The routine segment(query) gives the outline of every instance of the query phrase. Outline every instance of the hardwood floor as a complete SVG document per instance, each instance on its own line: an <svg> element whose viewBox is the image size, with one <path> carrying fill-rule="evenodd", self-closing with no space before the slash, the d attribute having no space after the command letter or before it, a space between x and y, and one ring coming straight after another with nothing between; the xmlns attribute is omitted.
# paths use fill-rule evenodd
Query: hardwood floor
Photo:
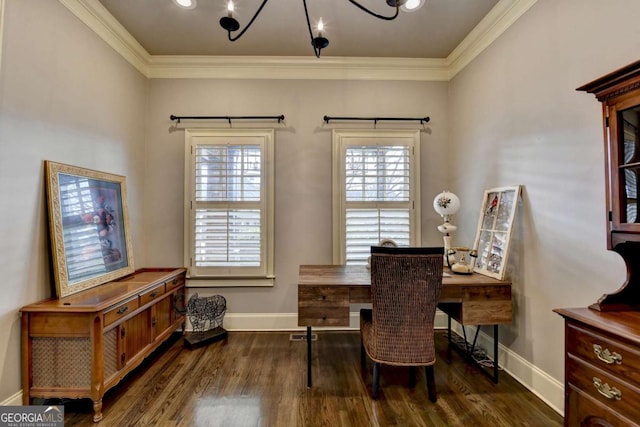
<svg viewBox="0 0 640 427"><path fill-rule="evenodd" d="M163 347L105 396L103 406L104 419L98 424L92 423L92 406L90 400L74 400L65 402L65 426L261 426L466 426L521 426L550 427L562 425L562 417L504 372L500 372L500 381L497 385L464 360L458 352L447 352L446 333L436 332L437 361L435 371L438 399L435 405L428 400L424 369L420 369L415 389L408 388L408 368L381 367L380 398L376 402L370 398L372 367L370 361L365 372L361 371L359 355L360 345L358 332L320 332L314 344L313 366L314 384L312 389L306 388L306 342L290 341L288 332L230 332L228 339L192 350L186 349L178 336Z"/></svg>

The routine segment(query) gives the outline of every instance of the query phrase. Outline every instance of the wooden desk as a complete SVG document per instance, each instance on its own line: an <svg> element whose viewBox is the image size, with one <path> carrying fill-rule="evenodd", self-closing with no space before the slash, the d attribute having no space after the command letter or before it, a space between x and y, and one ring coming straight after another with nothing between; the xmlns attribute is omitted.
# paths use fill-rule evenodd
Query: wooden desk
<svg viewBox="0 0 640 427"><path fill-rule="evenodd" d="M307 384L310 388L312 384L311 367L311 354L312 346L311 331L314 326L332 327L349 326L350 304L370 302L370 271L364 266L326 265L301 265L299 271L298 294L298 325L307 327L307 344L308 356ZM443 284L438 308L448 315L449 339L450 335L451 317L463 325L492 325L494 329L494 366L493 379L497 384L498 376L498 325L512 322L511 282L497 280L480 274L464 275L451 275L443 278Z"/></svg>

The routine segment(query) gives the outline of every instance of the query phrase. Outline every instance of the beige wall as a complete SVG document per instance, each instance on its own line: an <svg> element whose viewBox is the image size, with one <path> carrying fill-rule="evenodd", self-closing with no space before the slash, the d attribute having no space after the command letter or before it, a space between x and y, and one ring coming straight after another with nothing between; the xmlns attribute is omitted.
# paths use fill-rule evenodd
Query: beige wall
<svg viewBox="0 0 640 427"><path fill-rule="evenodd" d="M275 245L276 283L273 288L235 288L199 289L199 295L220 294L227 298L228 313L297 313L297 277L299 264L332 263L331 194L331 128L340 124L323 125L323 116L382 116L431 117L431 122L421 134L423 237L424 243L439 244L441 237L436 230L438 218L431 207L432 200L446 182L444 167L448 124L446 114L448 84L443 82L402 82L278 80L262 81L176 80L151 80L150 86L148 143L146 151L145 204L145 250L150 261L163 265L183 265L183 207L184 131L171 129L170 115L285 115L285 124L235 122L232 126L272 126L276 128L275 145L276 186L275 193ZM205 124L185 121L179 126L229 126L226 122L209 122ZM372 128L372 123L362 123L362 127ZM378 128L389 125L380 122ZM420 125L408 124L413 129Z"/></svg>
<svg viewBox="0 0 640 427"><path fill-rule="evenodd" d="M50 258L44 189L43 163L46 159L119 174L127 176L135 258L143 265L145 261L142 240L142 208L144 129L148 82L136 71L57 1L41 0L4 0L5 11L0 82L0 229L0 265L2 273L0 290L0 403L21 390L20 367L20 325L18 309L22 306L51 296Z"/></svg>
<svg viewBox="0 0 640 427"><path fill-rule="evenodd" d="M450 130L452 186L465 203L460 216L461 232L470 241L474 235L482 188L515 184L524 184L523 203L517 222L514 267L515 322L502 330L502 344L558 380L563 380L563 319L551 312L552 308L583 306L593 303L604 293L614 292L625 280L625 267L620 257L606 250L604 168L600 105L592 95L574 91L577 87L615 69L637 60L640 50L640 32L637 19L640 14L640 3L636 0L539 0L522 18L450 82Z"/></svg>

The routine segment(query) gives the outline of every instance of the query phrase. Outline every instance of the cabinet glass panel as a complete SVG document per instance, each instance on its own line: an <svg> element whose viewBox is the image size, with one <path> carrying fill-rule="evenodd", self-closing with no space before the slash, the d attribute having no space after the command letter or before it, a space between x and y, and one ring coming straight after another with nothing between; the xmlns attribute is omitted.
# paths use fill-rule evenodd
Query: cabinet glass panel
<svg viewBox="0 0 640 427"><path fill-rule="evenodd" d="M621 214L623 215L622 222L627 223L636 223L640 222L638 216L637 207L638 177L640 173L640 165L634 165L636 166L624 167L623 174L620 174L621 184L621 192L622 210Z"/></svg>
<svg viewBox="0 0 640 427"><path fill-rule="evenodd" d="M638 190L638 176L640 172L640 106L636 106L619 112L618 120L621 125L619 139L621 143L620 157L620 172L619 176L620 182L621 217L621 222L626 223L636 223L640 222L638 216L637 196Z"/></svg>
<svg viewBox="0 0 640 427"><path fill-rule="evenodd" d="M635 107L624 110L620 112L620 121L622 124L621 129L622 135L619 137L623 144L621 164L623 165L636 163L640 161L640 131L640 106L635 106Z"/></svg>
<svg viewBox="0 0 640 427"><path fill-rule="evenodd" d="M640 172L640 151L640 106L636 106L622 111L619 114L620 132L619 141L621 141L620 160L621 174L620 172L621 190L620 198L621 206L621 222L626 223L635 223L640 222L638 216L638 175Z"/></svg>

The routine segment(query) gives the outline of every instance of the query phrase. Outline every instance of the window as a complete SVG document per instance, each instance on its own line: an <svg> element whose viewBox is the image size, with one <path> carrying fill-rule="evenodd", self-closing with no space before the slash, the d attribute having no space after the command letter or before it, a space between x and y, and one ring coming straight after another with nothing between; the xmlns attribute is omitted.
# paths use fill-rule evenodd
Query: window
<svg viewBox="0 0 640 427"><path fill-rule="evenodd" d="M419 176L419 131L381 130L365 131L333 130L333 191L334 263L365 264L370 254L370 246L379 244L382 239L391 239L401 246L416 246L420 245Z"/></svg>
<svg viewBox="0 0 640 427"><path fill-rule="evenodd" d="M273 152L273 130L238 130L232 129L198 130L192 129L185 132L186 147L185 220L185 262L189 267L189 278L213 279L216 283L200 282L204 285L251 285L272 285L273 277L273 187L274 183Z"/></svg>

